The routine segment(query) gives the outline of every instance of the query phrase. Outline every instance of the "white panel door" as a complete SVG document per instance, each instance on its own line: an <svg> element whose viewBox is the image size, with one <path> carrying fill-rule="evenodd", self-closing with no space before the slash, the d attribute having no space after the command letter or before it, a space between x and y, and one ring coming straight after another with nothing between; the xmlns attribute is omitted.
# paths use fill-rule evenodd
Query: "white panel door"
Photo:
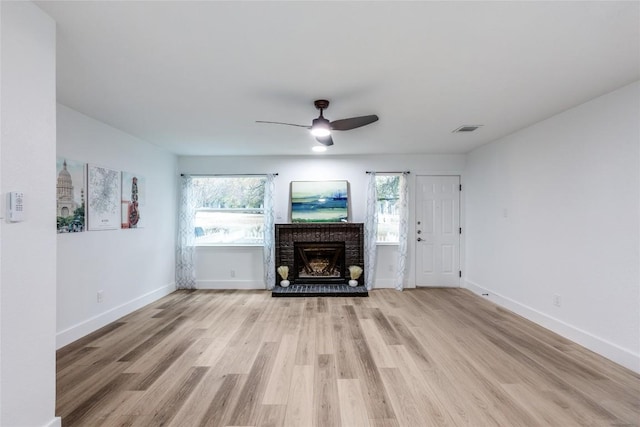
<svg viewBox="0 0 640 427"><path fill-rule="evenodd" d="M460 282L460 176L417 176L416 187L417 191L416 198L416 282L416 286L437 286L458 287Z"/></svg>

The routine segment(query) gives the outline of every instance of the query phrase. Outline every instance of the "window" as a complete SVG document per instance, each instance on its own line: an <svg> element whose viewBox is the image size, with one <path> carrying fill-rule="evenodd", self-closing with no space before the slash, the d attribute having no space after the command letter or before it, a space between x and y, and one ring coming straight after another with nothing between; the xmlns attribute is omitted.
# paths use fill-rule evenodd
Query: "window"
<svg viewBox="0 0 640 427"><path fill-rule="evenodd" d="M377 241L380 243L399 243L399 224L400 220L399 213L399 189L400 175L376 175L377 206L378 219L377 234Z"/></svg>
<svg viewBox="0 0 640 427"><path fill-rule="evenodd" d="M193 177L193 184L196 201L195 230L195 239L196 245L220 244L263 244L264 201L265 177Z"/></svg>

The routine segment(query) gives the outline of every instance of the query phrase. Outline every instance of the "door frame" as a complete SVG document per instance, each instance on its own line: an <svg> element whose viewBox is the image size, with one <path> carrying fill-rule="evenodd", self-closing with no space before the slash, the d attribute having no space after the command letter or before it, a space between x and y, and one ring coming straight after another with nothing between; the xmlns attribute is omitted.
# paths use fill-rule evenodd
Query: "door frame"
<svg viewBox="0 0 640 427"><path fill-rule="evenodd" d="M430 173L416 173L412 193L410 223L408 232L412 239L410 246L412 254L411 261L413 265L411 274L414 288L426 288L426 286L418 286L417 279L417 254L416 227L416 222L418 205L416 202L418 189L417 185L418 177L434 177L457 176L462 187L459 196L459 220L462 231L459 243L459 262L462 275L459 279L458 288L467 288L466 283L466 273L464 268L465 262L465 246L467 232L466 227L465 211L466 207L465 202L465 192L467 191L462 172L452 171L453 172Z"/></svg>

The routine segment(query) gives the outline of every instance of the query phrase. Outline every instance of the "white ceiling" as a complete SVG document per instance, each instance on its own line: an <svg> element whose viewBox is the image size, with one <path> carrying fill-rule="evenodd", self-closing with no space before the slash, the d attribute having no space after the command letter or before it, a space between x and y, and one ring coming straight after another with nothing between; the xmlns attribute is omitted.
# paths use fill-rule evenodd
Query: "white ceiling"
<svg viewBox="0 0 640 427"><path fill-rule="evenodd" d="M370 114L380 115L380 121L366 127L334 134L335 143L328 154L435 153L463 153L600 95L640 79L640 1L605 2L348 2L88 1L42 1L36 3L58 22L57 87L58 102L180 155L308 155L312 146L317 144L305 129L278 125L256 124L255 120L280 121L308 125L318 114L312 101L324 97L332 102L325 115L330 120ZM451 133L461 125L483 124L478 131L466 134Z"/></svg>

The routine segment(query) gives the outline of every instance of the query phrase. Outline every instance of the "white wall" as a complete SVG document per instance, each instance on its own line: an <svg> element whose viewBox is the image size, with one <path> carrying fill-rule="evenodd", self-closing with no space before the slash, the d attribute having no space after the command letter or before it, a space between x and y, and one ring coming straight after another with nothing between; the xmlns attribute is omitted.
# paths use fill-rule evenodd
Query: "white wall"
<svg viewBox="0 0 640 427"><path fill-rule="evenodd" d="M415 176L423 174L461 174L465 166L465 155L388 155L346 156L334 157L320 154L307 156L253 157L179 157L178 164L179 173L200 174L222 174L277 173L275 195L276 223L287 223L289 214L289 186L291 181L310 180L347 180L350 185L350 221L363 223L365 214L367 171L411 171L408 181L410 218L413 218L413 204ZM201 247L197 249L196 268L197 288L264 288L262 261L262 247ZM397 245L379 245L375 287L391 287L396 267ZM407 287L416 287L413 272L414 241L409 238L408 276ZM413 221L410 219L410 236L413 236Z"/></svg>
<svg viewBox="0 0 640 427"><path fill-rule="evenodd" d="M122 230L89 231L81 233L58 234L57 239L58 266L57 283L57 339L58 348L126 314L174 290L175 273L176 187L177 183L176 156L103 123L90 118L62 105L58 105L58 133L57 156L139 174L146 179L146 204L141 210L145 228ZM104 301L98 304L97 291L103 291Z"/></svg>
<svg viewBox="0 0 640 427"><path fill-rule="evenodd" d="M640 278L639 270L640 116L640 83L636 83L588 102L470 153L465 174L467 213L466 283L473 291L490 294L489 298L627 367L640 371ZM560 307L554 305L554 295L560 296Z"/></svg>
<svg viewBox="0 0 640 427"><path fill-rule="evenodd" d="M55 89L55 23L31 2L0 2L1 18L1 109L2 115L0 149L2 210L0 223L1 243L0 291L1 295L0 317L1 331L0 355L1 399L0 426L60 426L60 420L55 417L55 303L56 251L54 211L55 197L52 187L55 177L55 132L56 128ZM7 191L22 191L25 195L25 221L17 223L7 223L4 217L4 202Z"/></svg>

